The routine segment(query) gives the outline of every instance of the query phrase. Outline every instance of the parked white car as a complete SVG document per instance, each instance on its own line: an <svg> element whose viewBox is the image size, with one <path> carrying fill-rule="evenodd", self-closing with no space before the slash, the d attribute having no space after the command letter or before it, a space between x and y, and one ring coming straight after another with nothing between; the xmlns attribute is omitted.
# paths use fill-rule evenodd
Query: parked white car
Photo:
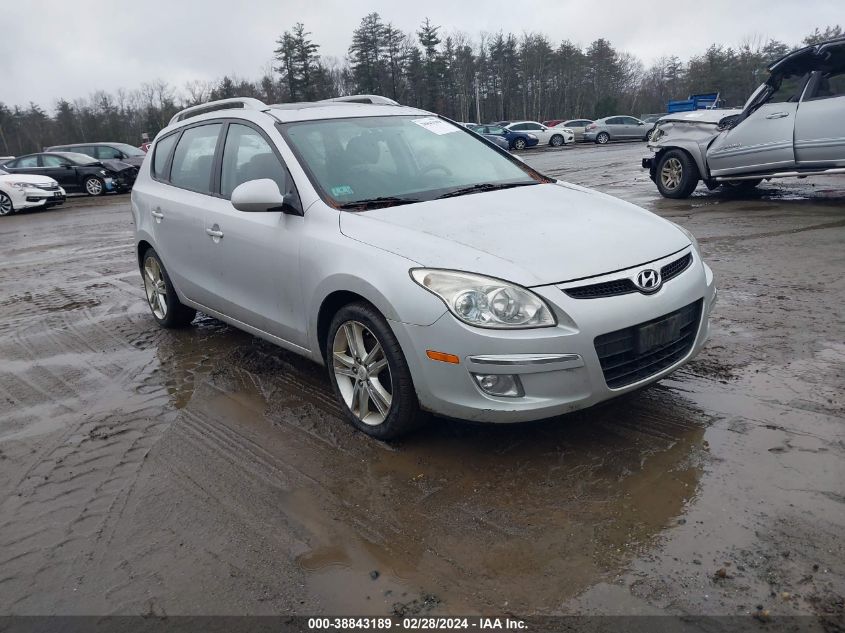
<svg viewBox="0 0 845 633"><path fill-rule="evenodd" d="M573 130L565 127L548 127L540 123L533 121L517 121L506 125L506 129L516 132L525 132L535 135L539 141L539 145L549 145L554 147L558 147L575 142L575 136Z"/></svg>
<svg viewBox="0 0 845 633"><path fill-rule="evenodd" d="M44 208L62 204L66 198L66 193L54 179L44 176L17 174L10 174L0 167L0 216L6 216L20 210L40 207Z"/></svg>
<svg viewBox="0 0 845 633"><path fill-rule="evenodd" d="M706 342L715 292L713 273L703 262L695 239L681 227L617 198L549 178L457 124L416 108L368 103L324 102L271 106L249 98L217 101L181 111L157 137L131 192L137 258L152 316L163 327L186 326L199 310L324 365L345 417L360 430L382 439L398 437L423 419L419 411L484 422L516 422L540 419L588 407L659 380L694 357Z"/></svg>

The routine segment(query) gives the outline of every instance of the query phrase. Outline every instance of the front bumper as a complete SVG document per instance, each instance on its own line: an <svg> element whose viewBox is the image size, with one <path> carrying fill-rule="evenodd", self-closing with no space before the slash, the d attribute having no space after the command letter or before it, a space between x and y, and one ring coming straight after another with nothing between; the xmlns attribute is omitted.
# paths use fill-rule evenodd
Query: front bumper
<svg viewBox="0 0 845 633"><path fill-rule="evenodd" d="M66 199L66 193L64 189L60 187L53 190L47 190L33 187L22 190L14 190L11 196L13 205L16 210L27 209L52 206L64 203Z"/></svg>
<svg viewBox="0 0 845 633"><path fill-rule="evenodd" d="M537 420L585 408L655 382L689 361L700 351L709 335L709 316L717 296L712 272L694 253L694 262L686 271L669 281L655 294L645 295L638 293L595 299L573 299L556 286L537 287L532 290L545 299L557 314L560 325L550 328L506 331L469 327L447 313L429 327L390 322L409 364L420 404L424 409L443 416L476 421L505 423ZM704 302L690 351L676 363L632 384L616 389L608 388L594 343L597 336L646 322L684 307L700 299ZM524 391L522 397L498 397L483 393L472 374L508 374L518 376ZM427 349L458 355L460 364L433 361L426 356Z"/></svg>

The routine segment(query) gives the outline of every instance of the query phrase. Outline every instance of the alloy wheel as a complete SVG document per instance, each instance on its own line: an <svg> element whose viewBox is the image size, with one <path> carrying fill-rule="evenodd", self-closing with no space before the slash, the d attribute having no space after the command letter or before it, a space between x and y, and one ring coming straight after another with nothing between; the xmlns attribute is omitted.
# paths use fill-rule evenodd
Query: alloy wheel
<svg viewBox="0 0 845 633"><path fill-rule="evenodd" d="M683 174L683 167L679 159L674 157L672 157L665 161L661 169L660 176L663 186L668 190L673 190L679 188Z"/></svg>
<svg viewBox="0 0 845 633"><path fill-rule="evenodd" d="M340 394L349 410L365 425L376 426L383 423L389 414L393 399L391 373L387 358L380 342L369 328L357 321L350 320L345 322L337 329L332 346L332 368Z"/></svg>
<svg viewBox="0 0 845 633"><path fill-rule="evenodd" d="M520 150L524 149L526 145L525 141L522 139L517 139L514 143L514 145L515 149Z"/></svg>
<svg viewBox="0 0 845 633"><path fill-rule="evenodd" d="M168 309L167 300L167 289L165 280L160 266L157 260L152 257L148 257L145 261L143 271L144 286L147 299L150 307L154 315L157 319L162 320L166 317Z"/></svg>
<svg viewBox="0 0 845 633"><path fill-rule="evenodd" d="M11 214L13 210L13 205L10 197L4 193L0 192L0 216L3 216Z"/></svg>
<svg viewBox="0 0 845 633"><path fill-rule="evenodd" d="M95 178L89 178L85 183L86 192L90 195L97 196L101 194L103 190L103 183L99 179Z"/></svg>
<svg viewBox="0 0 845 633"><path fill-rule="evenodd" d="M596 141L600 144L606 144L609 140L609 136L605 133L600 133L597 137Z"/></svg>
<svg viewBox="0 0 845 633"><path fill-rule="evenodd" d="M552 137L551 142L552 146L556 147L560 147L563 143L563 137L561 136L556 136Z"/></svg>

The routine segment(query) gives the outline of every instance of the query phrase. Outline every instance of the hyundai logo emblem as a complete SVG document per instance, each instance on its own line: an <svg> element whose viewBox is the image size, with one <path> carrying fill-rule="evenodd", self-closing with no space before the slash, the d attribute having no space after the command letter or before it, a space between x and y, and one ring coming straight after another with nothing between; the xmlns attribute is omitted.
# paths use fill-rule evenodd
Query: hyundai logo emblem
<svg viewBox="0 0 845 633"><path fill-rule="evenodd" d="M645 293L652 293L658 291L662 284L662 280L658 271L651 269L644 269L639 272L634 280L639 290Z"/></svg>

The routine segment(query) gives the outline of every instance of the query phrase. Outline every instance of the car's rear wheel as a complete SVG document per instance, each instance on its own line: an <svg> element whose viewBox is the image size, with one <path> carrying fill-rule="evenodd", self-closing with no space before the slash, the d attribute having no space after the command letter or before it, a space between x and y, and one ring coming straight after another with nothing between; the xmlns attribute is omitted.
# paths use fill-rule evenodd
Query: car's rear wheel
<svg viewBox="0 0 845 633"><path fill-rule="evenodd" d="M162 327L169 328L183 327L191 323L196 315L196 310L186 306L181 303L164 266L156 252L153 248L149 248L143 255L141 269L146 297L153 316Z"/></svg>
<svg viewBox="0 0 845 633"><path fill-rule="evenodd" d="M105 190L105 186L103 180L96 177L92 176L85 179L84 185L86 193L91 196L99 196L103 194Z"/></svg>
<svg viewBox="0 0 845 633"><path fill-rule="evenodd" d="M699 171L691 157L684 150L669 150L660 157L657 167L655 180L660 193L666 198L686 198L694 191L699 181Z"/></svg>
<svg viewBox="0 0 845 633"><path fill-rule="evenodd" d="M0 216L4 216L11 215L14 211L14 207L11 198L4 192L0 191Z"/></svg>
<svg viewBox="0 0 845 633"><path fill-rule="evenodd" d="M522 150L525 149L526 145L526 141L525 140L521 138L517 138L513 143L514 149L518 150Z"/></svg>
<svg viewBox="0 0 845 633"><path fill-rule="evenodd" d="M596 141L594 141L598 144L606 144L609 142L610 138L608 133L604 132L600 132L596 137Z"/></svg>
<svg viewBox="0 0 845 633"><path fill-rule="evenodd" d="M343 306L332 319L325 345L327 365L332 386L346 417L355 427L373 437L383 440L395 439L417 427L425 417L420 410L407 363L397 340L383 316L368 303L357 302Z"/></svg>
<svg viewBox="0 0 845 633"><path fill-rule="evenodd" d="M562 135L556 134L551 137L550 141L550 145L554 147L559 147L564 145L564 139Z"/></svg>

